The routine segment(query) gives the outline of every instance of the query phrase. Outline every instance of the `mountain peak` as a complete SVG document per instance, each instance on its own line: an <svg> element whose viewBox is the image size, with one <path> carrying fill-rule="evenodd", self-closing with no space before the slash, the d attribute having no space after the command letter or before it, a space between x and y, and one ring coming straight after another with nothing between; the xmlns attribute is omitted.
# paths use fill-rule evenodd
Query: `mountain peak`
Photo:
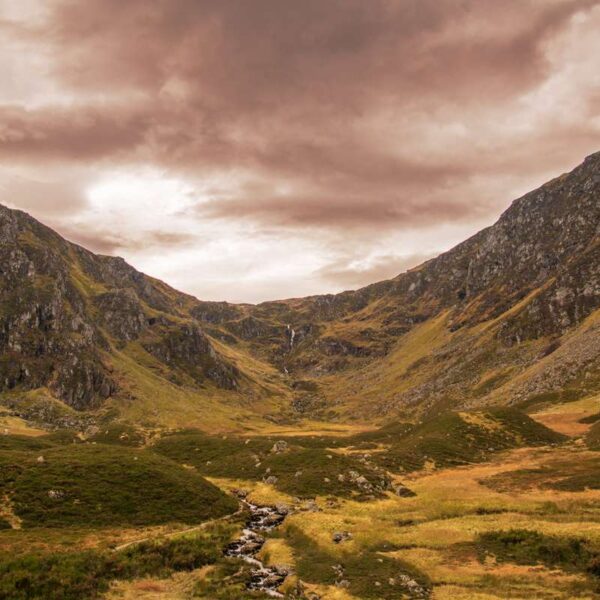
<svg viewBox="0 0 600 600"><path fill-rule="evenodd" d="M99 256L68 242L27 214L0 206L0 390L14 392L47 387L56 398L79 410L97 409L109 399L126 412L137 400L153 404L148 379L169 389L168 395L199 399L212 397L229 402L251 401L253 411L275 411L279 418L328 412L342 418L346 410L375 414L404 410L423 412L440 402L450 406L486 403L504 392L508 403L544 388L543 382L527 387L534 374L527 374L541 359L547 346L575 334L600 305L599 231L600 215L600 153L594 153L570 173L556 178L512 203L496 223L447 252L391 280L376 283L356 291L266 303L255 306L199 301L139 272L119 257ZM551 381L560 388L590 362L581 355L573 367Z"/></svg>

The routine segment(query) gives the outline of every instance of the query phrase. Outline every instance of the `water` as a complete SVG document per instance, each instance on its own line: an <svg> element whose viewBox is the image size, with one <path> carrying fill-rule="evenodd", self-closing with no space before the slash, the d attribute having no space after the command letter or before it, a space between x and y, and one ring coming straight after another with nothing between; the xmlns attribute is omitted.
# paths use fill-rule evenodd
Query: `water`
<svg viewBox="0 0 600 600"><path fill-rule="evenodd" d="M264 544L266 539L259 533L271 531L280 525L286 519L287 511L267 506L258 506L244 500L244 504L250 511L250 516L240 537L225 548L224 552L226 556L241 558L253 567L248 585L248 589L261 591L273 597L283 598L283 594L277 591L289 573L287 569L273 566L268 567L255 557Z"/></svg>

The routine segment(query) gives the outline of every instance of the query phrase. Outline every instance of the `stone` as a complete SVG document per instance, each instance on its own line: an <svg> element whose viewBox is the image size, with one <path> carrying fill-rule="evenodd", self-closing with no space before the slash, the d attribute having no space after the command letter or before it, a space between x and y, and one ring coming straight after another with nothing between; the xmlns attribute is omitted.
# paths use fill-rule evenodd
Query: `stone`
<svg viewBox="0 0 600 600"><path fill-rule="evenodd" d="M396 495L400 497L415 497L416 493L409 489L409 488L402 484L396 484L393 486L393 490Z"/></svg>
<svg viewBox="0 0 600 600"><path fill-rule="evenodd" d="M287 451L289 447L287 442L283 440L280 440L276 442L275 443L271 449L271 452L274 453L279 454L283 453Z"/></svg>
<svg viewBox="0 0 600 600"><path fill-rule="evenodd" d="M281 515L285 515L289 514L290 510L288 504L279 503L275 505L275 506L277 513Z"/></svg>
<svg viewBox="0 0 600 600"><path fill-rule="evenodd" d="M351 533L347 531L342 531L344 532L335 532L332 537L333 542L337 544L341 543L348 540L351 540L353 537Z"/></svg>

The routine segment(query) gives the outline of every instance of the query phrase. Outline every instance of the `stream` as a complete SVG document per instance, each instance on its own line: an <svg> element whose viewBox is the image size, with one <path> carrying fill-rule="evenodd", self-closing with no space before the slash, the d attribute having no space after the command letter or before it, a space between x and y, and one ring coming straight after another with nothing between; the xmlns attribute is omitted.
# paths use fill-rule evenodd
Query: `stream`
<svg viewBox="0 0 600 600"><path fill-rule="evenodd" d="M266 541L260 532L268 532L279 526L286 518L287 510L266 506L258 506L242 499L243 504L249 509L251 513L241 536L226 547L223 553L227 556L240 558L254 567L251 572L251 578L248 584L248 589L261 591L272 597L282 598L283 594L277 591L289 573L287 569L274 566L266 566L255 557Z"/></svg>

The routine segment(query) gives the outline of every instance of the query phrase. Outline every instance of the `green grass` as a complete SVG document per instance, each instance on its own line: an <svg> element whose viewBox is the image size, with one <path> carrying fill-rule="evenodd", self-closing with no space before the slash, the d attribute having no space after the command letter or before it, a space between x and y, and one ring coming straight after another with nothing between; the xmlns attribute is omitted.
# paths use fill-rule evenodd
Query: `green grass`
<svg viewBox="0 0 600 600"><path fill-rule="evenodd" d="M101 426L98 432L89 438L89 441L105 444L139 447L143 445L145 441L143 434L133 426L119 423L115 423L104 426Z"/></svg>
<svg viewBox="0 0 600 600"><path fill-rule="evenodd" d="M76 446L57 447L44 451L44 463L37 462L35 453L0 452L0 467L4 477L0 478L0 485L11 497L15 512L22 519L24 527L42 527L145 525L179 522L194 524L236 511L237 503L199 475L165 458L144 451L114 446L81 444Z"/></svg>
<svg viewBox="0 0 600 600"><path fill-rule="evenodd" d="M312 497L318 495L352 496L359 493L358 486L348 478L348 471L355 471L366 477L371 484L385 487L385 476L382 472L366 466L353 457L339 454L321 447L302 447L295 445L295 438L288 438L289 447L286 452L279 454L270 452L277 438L239 438L231 436L212 436L196 431L188 431L164 437L152 449L180 463L194 465L203 475L236 479L263 480L272 475L277 478L275 485L280 490L292 495ZM344 481L339 481L338 475L344 475Z"/></svg>
<svg viewBox="0 0 600 600"><path fill-rule="evenodd" d="M538 410L546 406L561 403L566 403L579 400L587 394L586 390L578 388L566 388L561 390L549 391L531 395L531 396L515 405L520 410L524 410L531 411Z"/></svg>
<svg viewBox="0 0 600 600"><path fill-rule="evenodd" d="M600 450L600 421L597 421L590 429L586 436L586 443L590 449L595 450Z"/></svg>
<svg viewBox="0 0 600 600"><path fill-rule="evenodd" d="M0 598L8 600L46 600L52 598L63 600L80 600L97 597L108 590L111 581L138 578L150 575L157 577L166 577L175 572L190 571L215 562L220 559L223 546L231 536L232 526L222 525L209 531L165 541L144 542L116 553L105 550L86 550L75 552L44 554L30 554L13 558L0 556Z"/></svg>
<svg viewBox="0 0 600 600"><path fill-rule="evenodd" d="M261 462L268 454L275 441L268 438L260 438L246 439L234 436L228 436L210 435L197 430L188 430L161 438L152 448L156 452L172 459L178 462L195 466L203 474L216 477L241 478L256 479L260 473L255 466L257 462Z"/></svg>
<svg viewBox="0 0 600 600"><path fill-rule="evenodd" d="M354 597L364 599L370 598L377 599L385 598L390 600L406 598L407 589L402 586L398 577L401 573L406 574L425 589L430 589L429 580L425 575L406 563L373 551L365 550L353 553L344 553L340 556L330 553L313 541L296 527L288 526L285 532L286 540L292 548L296 559L296 569L298 576L303 580L314 584L333 585L343 579L349 583L348 590ZM342 574L335 568L339 565L343 568Z"/></svg>
<svg viewBox="0 0 600 600"><path fill-rule="evenodd" d="M45 436L36 437L21 435L2 435L0 438L0 451L12 450L21 451L39 451L52 448L54 443Z"/></svg>
<svg viewBox="0 0 600 600"><path fill-rule="evenodd" d="M269 473L277 478L276 486L282 491L295 496L306 496L329 495L347 497L354 495L361 495L359 488L349 478L348 471L354 471L361 474L372 484L383 490L387 487L387 479L384 473L361 463L353 457L332 453L320 448L305 448L287 453L270 455L260 467L270 469ZM343 481L339 481L338 475L344 475Z"/></svg>
<svg viewBox="0 0 600 600"><path fill-rule="evenodd" d="M600 573L598 566L600 559L600 551L583 538L547 535L534 531L519 529L513 529L508 531L493 531L484 533L478 536L476 543L480 559L483 563L487 555L492 555L500 562L510 562L522 565L535 565L540 564L552 569L559 568L568 572L582 572L598 577Z"/></svg>
<svg viewBox="0 0 600 600"><path fill-rule="evenodd" d="M564 441L566 437L547 428L519 411L505 408L496 408L484 412L472 413L461 413L447 412L426 421L400 436L391 446L387 452L377 456L378 460L387 468L393 471L411 471L423 468L427 463L432 461L436 467L448 467L486 461L494 452L516 447L554 444Z"/></svg>

